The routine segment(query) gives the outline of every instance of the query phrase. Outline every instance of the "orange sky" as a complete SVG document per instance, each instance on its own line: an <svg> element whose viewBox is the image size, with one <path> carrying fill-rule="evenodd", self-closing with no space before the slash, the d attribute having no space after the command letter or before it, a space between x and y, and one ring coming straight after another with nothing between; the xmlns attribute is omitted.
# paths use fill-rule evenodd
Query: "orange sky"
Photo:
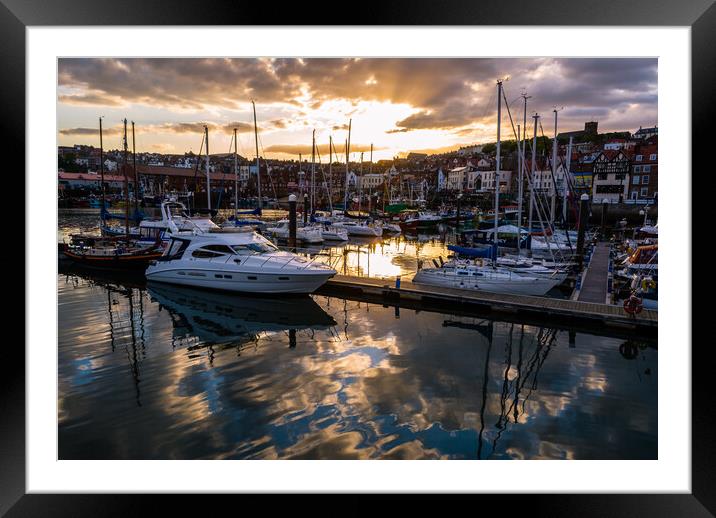
<svg viewBox="0 0 716 518"><path fill-rule="evenodd" d="M542 123L545 135L553 136L553 109L561 106L559 132L582 128L585 120L598 120L600 131L636 129L657 124L657 60L651 59L613 58L568 59L440 59L295 59L202 59L60 59L59 63L58 110L58 145L86 144L99 145L98 117L103 116L105 149L121 147L121 121L125 117L136 122L137 150L170 153L199 152L204 124L210 125L210 152L228 153L234 126L239 130L239 154L255 156L251 99L256 99L260 153L269 158L298 158L298 153L310 154L312 130L325 156L330 135L342 160L348 121L352 118L351 149L354 161L374 144L374 160L391 158L407 151L446 150L469 144L496 140L496 78L510 76L504 90L516 124L522 120L522 91L530 95L528 112L538 111L547 118ZM514 138L504 104L502 139Z"/></svg>

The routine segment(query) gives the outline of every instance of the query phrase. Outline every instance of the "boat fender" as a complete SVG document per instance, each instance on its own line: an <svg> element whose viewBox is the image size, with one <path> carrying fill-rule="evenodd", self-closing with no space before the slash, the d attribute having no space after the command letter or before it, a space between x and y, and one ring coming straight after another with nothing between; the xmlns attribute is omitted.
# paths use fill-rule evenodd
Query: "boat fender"
<svg viewBox="0 0 716 518"><path fill-rule="evenodd" d="M656 282L652 279L644 279L641 284L641 286L642 290L647 291L656 288Z"/></svg>
<svg viewBox="0 0 716 518"><path fill-rule="evenodd" d="M632 294L629 298L624 301L623 305L624 309L628 314L633 315L639 314L643 308L643 302L641 298L636 296L637 295Z"/></svg>

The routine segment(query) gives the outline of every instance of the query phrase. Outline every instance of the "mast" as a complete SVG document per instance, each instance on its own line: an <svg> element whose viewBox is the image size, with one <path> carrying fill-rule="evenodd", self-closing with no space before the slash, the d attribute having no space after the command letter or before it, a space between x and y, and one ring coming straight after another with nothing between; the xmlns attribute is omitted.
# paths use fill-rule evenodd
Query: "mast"
<svg viewBox="0 0 716 518"><path fill-rule="evenodd" d="M132 149L133 160L134 186L134 198L135 218L138 214L138 199L139 185L137 169L136 164L136 158L135 135L135 125L134 121L131 121L132 127L133 151Z"/></svg>
<svg viewBox="0 0 716 518"><path fill-rule="evenodd" d="M532 152L531 169L529 186L530 194L529 207L528 230L531 234L532 231L534 205L535 197L533 185L536 166L537 142L537 127L539 116L536 112L533 117L534 119L534 130Z"/></svg>
<svg viewBox="0 0 716 518"><path fill-rule="evenodd" d="M521 225L522 203L522 193L523 189L522 180L522 162L523 158L522 154L522 150L520 146L522 133L520 123L517 126L517 136L518 158L518 207L517 226L518 230L517 235L517 252L518 258L521 254Z"/></svg>
<svg viewBox="0 0 716 518"><path fill-rule="evenodd" d="M312 151L311 156L312 156L311 179L311 184L310 207L310 211L312 215L314 211L315 193L315 128L312 134Z"/></svg>
<svg viewBox="0 0 716 518"><path fill-rule="evenodd" d="M104 177L103 154L103 148L102 125L102 117L99 117L99 125L100 147L100 161L101 183L101 187L102 205L101 212L105 210L105 186Z"/></svg>
<svg viewBox="0 0 716 518"><path fill-rule="evenodd" d="M123 121L124 126L123 141L123 152L124 157L123 164L124 186L125 194L125 229L126 237L129 238L129 204L130 206L129 197L128 179L127 170L127 155L128 151L127 140L127 120L126 117Z"/></svg>
<svg viewBox="0 0 716 518"><path fill-rule="evenodd" d="M348 190L349 168L350 141L352 119L349 119L348 137L346 141L346 168L345 181L344 204L344 213L347 212L348 208L347 202L348 198Z"/></svg>
<svg viewBox="0 0 716 518"><path fill-rule="evenodd" d="M234 163L235 181L234 198L235 210L235 214L238 214L238 169L237 165L238 159L237 161L238 156L237 147L237 128L234 128Z"/></svg>
<svg viewBox="0 0 716 518"><path fill-rule="evenodd" d="M526 169L525 161L526 157L527 128L526 123L527 103L527 99L532 97L523 92L522 96L524 101L523 118L522 132L520 156L520 161L518 177L519 181L518 193L519 191L518 208L518 256L521 256L521 247L519 246L521 237L522 214L523 208L524 186L524 173ZM518 140L520 137L518 134Z"/></svg>
<svg viewBox="0 0 716 518"><path fill-rule="evenodd" d="M370 159L369 174L372 174L373 158L373 143L371 143L370 146Z"/></svg>
<svg viewBox="0 0 716 518"><path fill-rule="evenodd" d="M360 217L361 208L362 204L362 197L363 187L362 183L363 175L363 152L361 152L360 157L359 180L359 193L358 212Z"/></svg>
<svg viewBox="0 0 716 518"><path fill-rule="evenodd" d="M328 185L329 201L329 205L331 212L332 216L332 155L333 147L332 136L329 136L329 174Z"/></svg>
<svg viewBox="0 0 716 518"><path fill-rule="evenodd" d="M498 243L499 205L499 180L501 160L500 154L501 142L500 136L501 130L501 108L502 86L502 80L497 80L497 132L496 155L495 188L494 219L494 225L493 246L495 247L494 254L493 265L496 265L496 259Z"/></svg>
<svg viewBox="0 0 716 518"><path fill-rule="evenodd" d="M208 126L204 125L205 132L206 154L206 171L207 193L207 207L211 212L211 198L210 175L209 149L208 132Z"/></svg>
<svg viewBox="0 0 716 518"><path fill-rule="evenodd" d="M566 163L566 171L564 172L563 187L563 222L565 226L565 231L567 231L567 201L569 193L569 186L568 182L571 181L571 159L573 140L573 136L570 136L567 152Z"/></svg>
<svg viewBox="0 0 716 518"><path fill-rule="evenodd" d="M257 126L256 113L255 102L252 100L254 123L255 141L256 155L257 179L258 203L258 207L260 211L262 208L261 185L259 157L258 137Z"/></svg>
<svg viewBox="0 0 716 518"><path fill-rule="evenodd" d="M552 192L550 212L550 221L553 232L554 232L555 223L556 197L556 193L557 185L556 187L557 165L557 123L558 111L555 107L554 112L554 131L552 165L553 176L552 181Z"/></svg>

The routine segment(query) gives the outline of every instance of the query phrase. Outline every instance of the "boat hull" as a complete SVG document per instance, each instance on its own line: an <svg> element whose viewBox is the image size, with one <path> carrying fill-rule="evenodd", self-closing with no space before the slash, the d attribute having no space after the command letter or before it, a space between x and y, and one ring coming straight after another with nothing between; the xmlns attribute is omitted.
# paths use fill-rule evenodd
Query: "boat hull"
<svg viewBox="0 0 716 518"><path fill-rule="evenodd" d="M428 270L420 270L413 279L414 283L471 291L483 291L495 293L535 296L542 296L561 282L557 279L545 278L533 278L522 280L505 281L498 279L481 278L477 279L467 277L461 278L455 275L446 275L438 273L432 273Z"/></svg>
<svg viewBox="0 0 716 518"><path fill-rule="evenodd" d="M243 293L282 294L308 294L313 292L335 275L334 271L319 271L280 273L272 273L246 272L216 268L194 268L180 265L172 266L165 266L160 264L148 267L146 274L147 280L191 287Z"/></svg>

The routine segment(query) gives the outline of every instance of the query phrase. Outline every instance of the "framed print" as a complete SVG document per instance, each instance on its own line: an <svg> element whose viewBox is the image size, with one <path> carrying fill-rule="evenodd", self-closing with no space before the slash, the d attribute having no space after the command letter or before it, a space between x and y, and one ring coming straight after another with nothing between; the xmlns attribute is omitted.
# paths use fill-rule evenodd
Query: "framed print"
<svg viewBox="0 0 716 518"><path fill-rule="evenodd" d="M190 2L120 7L103 2L66 1L54 6L3 0L1 37L7 80L2 90L9 149L25 149L26 349L6 352L17 357L3 391L1 510L9 516L33 515L52 505L59 514L127 513L133 499L105 493L526 493L542 515L711 515L716 507L710 488L714 463L706 349L691 346L692 162L708 148L716 9L709 0L678 6L645 2L607 2L594 9L559 1L530 5L417 4L372 8L346 26L315 23L289 9L275 14L268 25L256 6L221 3L209 12ZM664 283L660 317L657 289Z"/></svg>

